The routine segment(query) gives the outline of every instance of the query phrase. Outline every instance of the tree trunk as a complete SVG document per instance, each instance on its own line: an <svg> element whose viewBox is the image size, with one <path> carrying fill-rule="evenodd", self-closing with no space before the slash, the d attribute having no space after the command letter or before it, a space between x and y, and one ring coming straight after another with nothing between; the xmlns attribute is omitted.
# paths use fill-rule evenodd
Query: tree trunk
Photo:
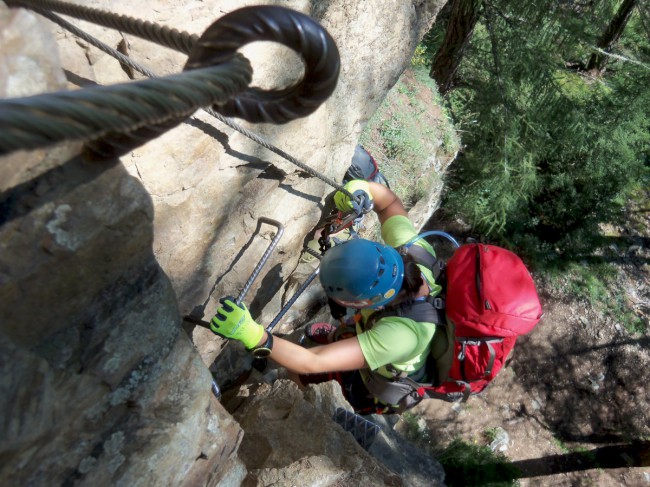
<svg viewBox="0 0 650 487"><path fill-rule="evenodd" d="M452 7L444 39L434 58L430 73L430 77L435 80L442 95L452 90L454 78L466 47L471 39L474 28L479 16L481 0L449 0L453 2Z"/></svg>
<svg viewBox="0 0 650 487"><path fill-rule="evenodd" d="M601 36L597 43L597 47L606 52L610 52L612 48L618 41L624 30L626 25L638 0L624 0L620 6L616 14L606 29ZM595 51L591 56L587 65L586 70L599 75L604 71L608 58L603 52Z"/></svg>

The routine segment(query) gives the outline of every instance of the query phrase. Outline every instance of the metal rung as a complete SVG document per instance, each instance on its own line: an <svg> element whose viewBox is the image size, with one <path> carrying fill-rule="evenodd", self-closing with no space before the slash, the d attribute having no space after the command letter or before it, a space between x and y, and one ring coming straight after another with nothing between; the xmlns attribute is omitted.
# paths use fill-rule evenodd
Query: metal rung
<svg viewBox="0 0 650 487"><path fill-rule="evenodd" d="M343 429L351 433L357 442L366 450L368 450L374 441L381 429L381 427L376 424L371 422L359 415L339 407L336 411L333 417L334 421L343 427Z"/></svg>

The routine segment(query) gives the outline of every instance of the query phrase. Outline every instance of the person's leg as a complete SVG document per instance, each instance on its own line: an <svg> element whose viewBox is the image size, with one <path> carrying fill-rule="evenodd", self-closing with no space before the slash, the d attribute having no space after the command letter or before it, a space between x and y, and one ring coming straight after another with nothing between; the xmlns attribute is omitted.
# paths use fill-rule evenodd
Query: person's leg
<svg viewBox="0 0 650 487"><path fill-rule="evenodd" d="M328 344L334 342L334 337L337 327L327 322L319 322L306 326L304 333L304 339L300 341L303 346L311 347L311 346Z"/></svg>
<svg viewBox="0 0 650 487"><path fill-rule="evenodd" d="M343 388L344 395L357 414L363 415L370 414L381 414L386 409L384 405L379 404L373 395L369 393L358 370L347 375Z"/></svg>

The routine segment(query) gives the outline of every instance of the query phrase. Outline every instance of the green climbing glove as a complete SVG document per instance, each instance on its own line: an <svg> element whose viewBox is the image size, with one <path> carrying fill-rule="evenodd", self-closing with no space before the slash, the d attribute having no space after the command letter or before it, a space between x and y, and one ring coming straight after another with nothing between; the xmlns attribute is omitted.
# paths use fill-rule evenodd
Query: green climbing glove
<svg viewBox="0 0 650 487"><path fill-rule="evenodd" d="M247 349L251 349L257 346L264 333L264 328L253 320L247 308L244 304L237 305L233 297L224 297L219 301L222 305L217 311L210 324L212 331L220 336L229 339L234 339L240 341Z"/></svg>
<svg viewBox="0 0 650 487"><path fill-rule="evenodd" d="M372 196L370 190L370 186L368 182L363 180L353 180L344 185L344 189L355 196L355 199L359 199L361 201L356 201L352 199L346 194L340 191L337 191L334 196L334 202L338 210L343 212L347 212L351 210L355 211L359 215L364 214L372 209Z"/></svg>

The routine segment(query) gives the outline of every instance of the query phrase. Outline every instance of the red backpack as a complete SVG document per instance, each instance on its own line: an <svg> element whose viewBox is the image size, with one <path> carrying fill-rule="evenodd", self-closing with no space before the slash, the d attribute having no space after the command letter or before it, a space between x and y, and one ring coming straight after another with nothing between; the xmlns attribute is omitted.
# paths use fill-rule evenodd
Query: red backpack
<svg viewBox="0 0 650 487"><path fill-rule="evenodd" d="M459 247L447 263L445 272L433 256L418 246L411 246L408 251L418 263L433 268L435 277L446 274L446 303L439 296L389 313L422 322L432 322L446 326L449 345L443 357L433 361L427 373L431 382L420 383L396 371L392 380L373 372L365 383L369 391L382 402L399 406L397 413L409 408L426 398L436 398L454 402L467 400L470 395L480 393L496 377L514 346L517 337L531 331L543 315L541 306L531 274L517 255L501 247L482 244L468 244Z"/></svg>
<svg viewBox="0 0 650 487"><path fill-rule="evenodd" d="M441 383L424 388L428 395L450 400L467 399L469 395L481 392L496 376L504 364L515 344L516 338L531 331L541 318L542 312L541 306L532 277L519 257L508 250L493 245L471 244L460 247L448 262L446 271L447 279L446 305L447 333L453 337L453 360L445 378L444 371L439 371Z"/></svg>

